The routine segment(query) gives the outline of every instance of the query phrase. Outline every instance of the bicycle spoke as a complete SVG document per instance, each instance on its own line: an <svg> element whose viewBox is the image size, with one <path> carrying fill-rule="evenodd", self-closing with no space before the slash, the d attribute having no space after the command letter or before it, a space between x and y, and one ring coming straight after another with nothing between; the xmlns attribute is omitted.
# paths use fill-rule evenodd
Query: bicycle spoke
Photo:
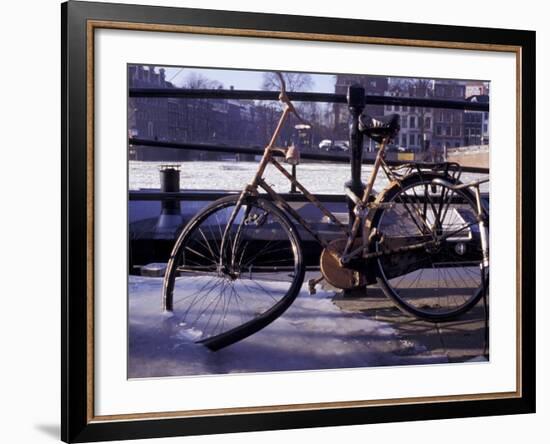
<svg viewBox="0 0 550 444"><path fill-rule="evenodd" d="M222 206L218 209L207 211L202 219L194 221L195 226L185 233L178 252L173 255L178 264L171 267L174 308L180 315L186 329L194 329L199 332L200 341L211 341L220 338L229 338L237 331L246 331L245 336L275 319L289 304L282 305L286 299L295 297L300 287L293 285L297 279L303 279L303 264L297 260L299 251L292 238L290 230L281 217L276 216L273 212L248 202L235 212L235 204Z"/></svg>
<svg viewBox="0 0 550 444"><path fill-rule="evenodd" d="M391 247L377 260L382 272L382 289L393 296L403 309L419 316L432 316L434 320L460 312L478 300L482 283L479 273L479 266L482 261L480 239L475 228L478 222L475 200L467 198L465 192L452 190L443 184L432 185L432 177L428 177L395 190L392 200L397 206L386 209L378 210L381 214L375 228L387 239L387 245L407 245L420 235L428 234L434 239L428 243L416 242L418 247L410 253L392 253ZM467 247L464 252L455 251L456 245L466 240ZM384 246L378 242L375 248L380 252Z"/></svg>
<svg viewBox="0 0 550 444"><path fill-rule="evenodd" d="M190 247L186 246L185 250L189 251L194 254L205 259L214 264L216 264L216 261L208 257L194 249Z"/></svg>

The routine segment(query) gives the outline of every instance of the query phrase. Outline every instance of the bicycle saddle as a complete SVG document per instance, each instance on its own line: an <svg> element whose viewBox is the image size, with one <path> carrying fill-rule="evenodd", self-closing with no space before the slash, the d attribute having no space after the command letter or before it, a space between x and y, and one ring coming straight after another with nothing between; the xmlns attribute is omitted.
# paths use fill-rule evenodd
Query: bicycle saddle
<svg viewBox="0 0 550 444"><path fill-rule="evenodd" d="M392 139L398 132L400 128L399 121L399 114L392 114L380 118L376 118L365 115L361 115L359 118L359 130L364 134L378 143L382 143L384 139Z"/></svg>

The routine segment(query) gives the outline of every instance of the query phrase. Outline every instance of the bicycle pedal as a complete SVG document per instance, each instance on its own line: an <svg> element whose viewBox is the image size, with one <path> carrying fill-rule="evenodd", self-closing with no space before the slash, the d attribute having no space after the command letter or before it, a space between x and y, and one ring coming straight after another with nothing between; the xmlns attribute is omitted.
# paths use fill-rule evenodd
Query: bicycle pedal
<svg viewBox="0 0 550 444"><path fill-rule="evenodd" d="M324 278L323 276L319 276L321 277L310 279L308 282L308 291L310 295L313 295L317 293L316 289L316 285L321 282Z"/></svg>

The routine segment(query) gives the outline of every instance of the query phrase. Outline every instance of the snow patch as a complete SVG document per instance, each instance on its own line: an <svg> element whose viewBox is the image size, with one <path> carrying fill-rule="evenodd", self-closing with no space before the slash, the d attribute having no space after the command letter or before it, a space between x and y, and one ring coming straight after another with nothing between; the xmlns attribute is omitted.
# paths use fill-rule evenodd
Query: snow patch
<svg viewBox="0 0 550 444"><path fill-rule="evenodd" d="M336 368L348 368L395 364L399 357L370 349L369 341L373 336L393 338L396 333L388 324L370 319L359 313L342 312L332 301L334 292L320 290L316 295L309 295L306 284L296 299L286 312L267 327L239 342L216 352L212 352L200 344L194 343L202 334L200 329L183 321L180 313L176 310L173 315L163 313L160 307L162 283L161 279L136 276L130 276L129 288L129 378L188 375L299 370L312 370Z"/></svg>

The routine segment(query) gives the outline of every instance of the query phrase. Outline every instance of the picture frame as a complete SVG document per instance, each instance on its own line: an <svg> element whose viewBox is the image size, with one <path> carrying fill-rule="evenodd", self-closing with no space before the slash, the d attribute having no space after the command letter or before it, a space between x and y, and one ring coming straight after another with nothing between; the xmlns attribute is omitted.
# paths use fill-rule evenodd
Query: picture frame
<svg viewBox="0 0 550 444"><path fill-rule="evenodd" d="M64 442L82 442L269 430L526 413L535 413L535 101L535 32L527 31L267 14L70 1L62 4L62 178L62 317L61 434ZM97 308L94 304L94 293L99 284L94 257L97 229L94 208L102 194L94 193L101 179L95 172L94 141L97 135L94 73L97 49L94 44L95 33L101 28L136 33L143 38L155 33L279 40L283 42L328 42L334 45L376 45L381 48L392 46L414 49L460 50L510 54L515 57L516 76L515 105L516 138L515 142L516 170L508 172L516 179L516 189L509 193L516 205L515 262L516 277L515 300L515 391L355 400L332 400L321 402L165 411L139 411L123 414L97 414L96 345L95 341Z"/></svg>

